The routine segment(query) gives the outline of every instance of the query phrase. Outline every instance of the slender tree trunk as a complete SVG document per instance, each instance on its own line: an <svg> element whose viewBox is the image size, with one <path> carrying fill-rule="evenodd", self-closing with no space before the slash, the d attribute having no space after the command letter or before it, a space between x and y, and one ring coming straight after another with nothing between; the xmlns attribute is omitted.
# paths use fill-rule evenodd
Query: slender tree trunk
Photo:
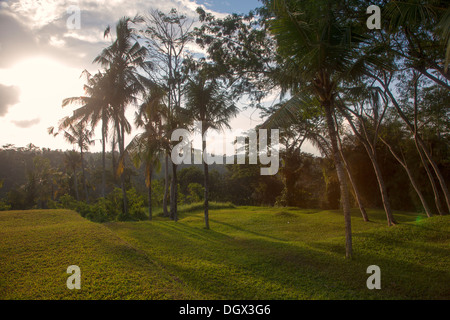
<svg viewBox="0 0 450 320"><path fill-rule="evenodd" d="M341 202L343 210L345 223L346 253L347 258L352 258L352 242L351 219L351 212L348 189L347 183L344 170L340 156L338 147L337 142L337 135L331 107L331 105L324 105L329 136L331 141L332 152L336 170L340 186L341 198Z"/></svg>
<svg viewBox="0 0 450 320"><path fill-rule="evenodd" d="M117 165L115 157L116 143L116 139L115 135L113 135L113 139L111 147L112 164L113 176L113 180L115 185L117 182L117 178L116 180L117 174Z"/></svg>
<svg viewBox="0 0 450 320"><path fill-rule="evenodd" d="M362 203L362 201L359 190L354 179L353 175L350 170L348 163L344 157L342 154L342 156L344 165L344 169L345 168L354 193L355 199L357 203L364 221L369 222L370 221L364 206Z"/></svg>
<svg viewBox="0 0 450 320"><path fill-rule="evenodd" d="M205 161L205 153L204 155L206 148L206 141L203 141L203 156L204 176L204 213L205 227L206 229L210 229L209 222L209 170L208 165ZM202 133L202 138L204 135L204 133Z"/></svg>
<svg viewBox="0 0 450 320"><path fill-rule="evenodd" d="M387 191L386 185L383 178L381 170L377 161L376 150L375 143L370 143L368 138L366 139L359 133L352 121L352 118L344 111L342 112L350 124L352 130L359 140L362 143L366 150L375 172L378 183L384 209L385 209L387 220L388 226L392 226L397 224L394 218Z"/></svg>
<svg viewBox="0 0 450 320"><path fill-rule="evenodd" d="M450 211L450 194L448 190L447 186L438 166L432 157L423 140L418 133L415 132L415 128L403 112L400 107L397 101L390 90L386 84L385 84L379 79L375 77L375 78L383 87L393 103L394 106L400 116L410 130L413 134L416 142L420 147L428 160L432 167L437 177L444 195L449 213Z"/></svg>
<svg viewBox="0 0 450 320"><path fill-rule="evenodd" d="M391 146L383 139L381 139L383 143L387 146L391 153L402 166L405 170L409 178L412 185L416 192L419 197L423 207L428 217L432 216L430 209L422 193L411 172L406 163L406 161L402 161L399 155L395 153L395 152Z"/></svg>
<svg viewBox="0 0 450 320"><path fill-rule="evenodd" d="M368 152L370 160L371 160L377 179L382 199L383 206L386 212L388 226L392 226L397 224L393 216L393 214L388 195L386 186L383 178L382 173L377 161L376 156L377 155L372 152Z"/></svg>
<svg viewBox="0 0 450 320"><path fill-rule="evenodd" d="M170 203L170 216L172 220L177 221L178 221L177 206L177 165L173 163L172 164L172 180L170 194L171 192Z"/></svg>
<svg viewBox="0 0 450 320"><path fill-rule="evenodd" d="M118 133L119 151L120 155L119 156L120 161L122 161L122 171L120 176L122 193L123 199L123 213L125 218L128 218L128 210L127 199L125 181L125 168L124 147L124 129L123 125L118 125Z"/></svg>
<svg viewBox="0 0 450 320"><path fill-rule="evenodd" d="M421 137L417 134L415 134L415 139L418 143L433 169L437 177L444 195L445 200L449 211L450 213L450 194L446 185L445 180L437 164L434 160L424 142Z"/></svg>
<svg viewBox="0 0 450 320"><path fill-rule="evenodd" d="M414 87L413 95L414 101L414 137L416 147L419 153L420 158L423 165L426 171L431 184L433 192L435 197L436 207L438 211L439 215L443 215L443 211L440 198L439 191L434 180L434 178L424 158L423 152L422 152L417 140L416 137L418 134L419 127L418 124L418 115L419 117L418 108L418 83L421 76L415 72L414 75L413 87Z"/></svg>
<svg viewBox="0 0 450 320"><path fill-rule="evenodd" d="M169 157L167 152L166 151L165 158L165 185L163 203L163 216L165 217L169 217L170 215L168 211L168 205L167 201L169 196Z"/></svg>
<svg viewBox="0 0 450 320"><path fill-rule="evenodd" d="M85 201L87 202L89 201L88 194L87 186L86 182L85 171L84 160L83 151L81 147L81 161L82 175L83 185L85 196Z"/></svg>
<svg viewBox="0 0 450 320"><path fill-rule="evenodd" d="M105 198L106 196L106 122L105 117L103 114L102 125L102 197Z"/></svg>
<svg viewBox="0 0 450 320"><path fill-rule="evenodd" d="M357 203L364 221L368 222L370 221L368 217L367 213L362 203L361 197L357 186L352 173L351 172L349 165L343 153L342 147L342 143L338 131L337 134L337 138L339 145L339 150L344 166L348 175L349 180L352 186L353 192L354 190L355 199ZM335 121L336 125L337 128L337 121ZM336 120L335 116L334 119Z"/></svg>
<svg viewBox="0 0 450 320"><path fill-rule="evenodd" d="M441 203L441 201L438 189L432 173L425 158L421 149L417 142L417 140L415 140L416 147L420 157L423 166L426 172L430 182L433 191L435 204L437 210L439 215L443 215L444 213Z"/></svg>
<svg viewBox="0 0 450 320"><path fill-rule="evenodd" d="M77 173L75 169L74 170L74 181L75 189L76 197L77 201L79 201L79 197L78 184Z"/></svg>
<svg viewBox="0 0 450 320"><path fill-rule="evenodd" d="M148 195L149 213L149 219L151 222L152 218L152 182L152 171L151 166L148 173Z"/></svg>

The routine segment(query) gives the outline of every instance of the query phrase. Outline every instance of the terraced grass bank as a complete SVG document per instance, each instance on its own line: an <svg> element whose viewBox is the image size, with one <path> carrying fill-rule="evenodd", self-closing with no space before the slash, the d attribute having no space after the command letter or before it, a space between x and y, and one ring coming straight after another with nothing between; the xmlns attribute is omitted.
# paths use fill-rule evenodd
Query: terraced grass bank
<svg viewBox="0 0 450 320"><path fill-rule="evenodd" d="M416 214L396 213L396 218L402 224L387 228L384 213L376 210L369 211L370 222L365 224L355 210L352 218L354 237L354 257L351 261L344 258L343 216L338 212L272 208L240 207L212 210L210 214L211 231L203 229L202 211L186 212L177 223L160 218L150 222L96 224L85 220L76 213L64 210L0 212L0 299L250 299L446 299L450 299L450 216L426 219ZM81 290L68 290L66 284L68 276L66 270L69 265L78 265L81 270ZM378 265L381 270L381 290L369 290L365 284L369 276L366 272L369 265Z"/></svg>
<svg viewBox="0 0 450 320"><path fill-rule="evenodd" d="M140 252L102 225L89 222L73 211L61 210L49 211L22 211L0 212L0 299L189 299L197 296L189 292L164 270L154 264L144 253ZM81 270L81 290L69 290L66 284L68 277L67 268L72 265L78 265Z"/></svg>

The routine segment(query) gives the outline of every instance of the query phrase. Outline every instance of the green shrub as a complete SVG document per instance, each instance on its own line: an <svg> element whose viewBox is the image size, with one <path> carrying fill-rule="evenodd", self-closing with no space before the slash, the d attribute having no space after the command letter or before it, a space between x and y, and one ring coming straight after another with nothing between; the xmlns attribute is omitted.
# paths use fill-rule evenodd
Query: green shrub
<svg viewBox="0 0 450 320"><path fill-rule="evenodd" d="M0 211L7 211L11 209L11 205L7 204L7 202L3 200L0 200Z"/></svg>
<svg viewBox="0 0 450 320"><path fill-rule="evenodd" d="M96 203L90 206L90 211L86 216L86 218L94 222L98 222L100 223L107 222L113 220L109 213L108 209L109 205L108 201L104 198L99 198Z"/></svg>
<svg viewBox="0 0 450 320"><path fill-rule="evenodd" d="M187 188L188 192L188 194L187 199L189 203L196 203L200 202L204 200L204 188L201 184L197 183L190 183Z"/></svg>
<svg viewBox="0 0 450 320"><path fill-rule="evenodd" d="M135 188L131 188L126 192L127 196L128 211L129 217L131 219L127 219L127 217L121 216L121 220L123 221L123 219L128 220L135 220L139 221L148 219L145 213L145 202L144 197L137 192Z"/></svg>

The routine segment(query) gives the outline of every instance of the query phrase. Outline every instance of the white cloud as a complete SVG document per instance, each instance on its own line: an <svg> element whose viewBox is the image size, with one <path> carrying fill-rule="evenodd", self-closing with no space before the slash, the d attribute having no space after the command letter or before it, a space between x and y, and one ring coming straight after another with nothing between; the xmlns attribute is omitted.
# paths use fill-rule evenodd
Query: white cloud
<svg viewBox="0 0 450 320"><path fill-rule="evenodd" d="M60 136L55 138L47 134L47 127L57 125L59 119L71 114L72 109L61 109L62 99L83 94L83 80L79 77L84 68L94 72L100 67L91 63L106 45L111 41L103 38L103 32L109 24L113 30L117 21L123 16L134 16L138 14L145 14L153 8L166 12L173 8L192 19L197 19L196 8L200 6L217 17L224 17L223 13L214 12L192 0L66 0L12 0L8 2L1 2L0 11L0 83L6 86L16 85L21 91L20 102L16 99L0 109L4 111L0 121L0 144L13 143L19 146L32 142L37 146L65 149L69 147ZM67 20L70 16L66 9L74 4L80 8L80 29L71 29L67 28ZM196 53L202 50L198 45L192 44L188 48ZM16 104L11 108L12 103Z"/></svg>

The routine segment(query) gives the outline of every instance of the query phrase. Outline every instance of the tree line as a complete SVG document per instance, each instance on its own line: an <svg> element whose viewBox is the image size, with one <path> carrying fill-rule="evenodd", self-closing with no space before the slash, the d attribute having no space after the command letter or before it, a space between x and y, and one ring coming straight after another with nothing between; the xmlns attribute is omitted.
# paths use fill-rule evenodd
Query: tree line
<svg viewBox="0 0 450 320"><path fill-rule="evenodd" d="M63 118L56 128L49 128L49 134L62 135L79 150L82 188L75 188L88 199L84 159L95 128L101 126L102 157L101 164L101 197L106 198L106 145L111 146L112 172L121 191L121 210L124 218L130 218L126 181L127 159L137 167L143 167L148 199L152 199L152 177L163 167L164 194L162 200L163 215L178 220L179 168L169 160L174 144L169 138L176 128L193 128L194 121L200 121L205 131L225 129L238 113L237 102L244 102L246 106L259 109L266 119L258 128L282 129L281 171L276 177L266 178L254 176L254 166L242 165L227 167L228 173L235 178L250 177L243 188L256 197L277 199L267 204L321 206L313 201L330 192L336 194L335 206L342 208L345 222L347 258L352 256L350 208L356 203L364 220L370 220L365 207L382 205L389 227L396 224L394 209L414 206L428 215L449 213L450 197L447 184L449 176L449 112L450 10L445 1L370 1L381 8L381 29L369 30L366 26L368 2L357 0L262 0L262 7L246 14L233 14L220 19L198 7L198 23L173 9L167 13L153 11L145 16L124 17L117 23L114 36L108 26L104 34L112 42L93 61L103 69L93 75L86 71L85 96L65 99L62 106L79 104L72 116ZM208 164L203 162L203 192L205 227L209 228L208 208L211 184ZM129 145L125 145L125 138L133 128L125 113L130 106L135 108L135 124L140 130ZM312 142L322 154L320 158L299 152L306 141ZM264 101L274 94L280 97L268 106ZM204 54L193 53L193 45L203 48ZM148 215L152 217L151 200Z"/></svg>

